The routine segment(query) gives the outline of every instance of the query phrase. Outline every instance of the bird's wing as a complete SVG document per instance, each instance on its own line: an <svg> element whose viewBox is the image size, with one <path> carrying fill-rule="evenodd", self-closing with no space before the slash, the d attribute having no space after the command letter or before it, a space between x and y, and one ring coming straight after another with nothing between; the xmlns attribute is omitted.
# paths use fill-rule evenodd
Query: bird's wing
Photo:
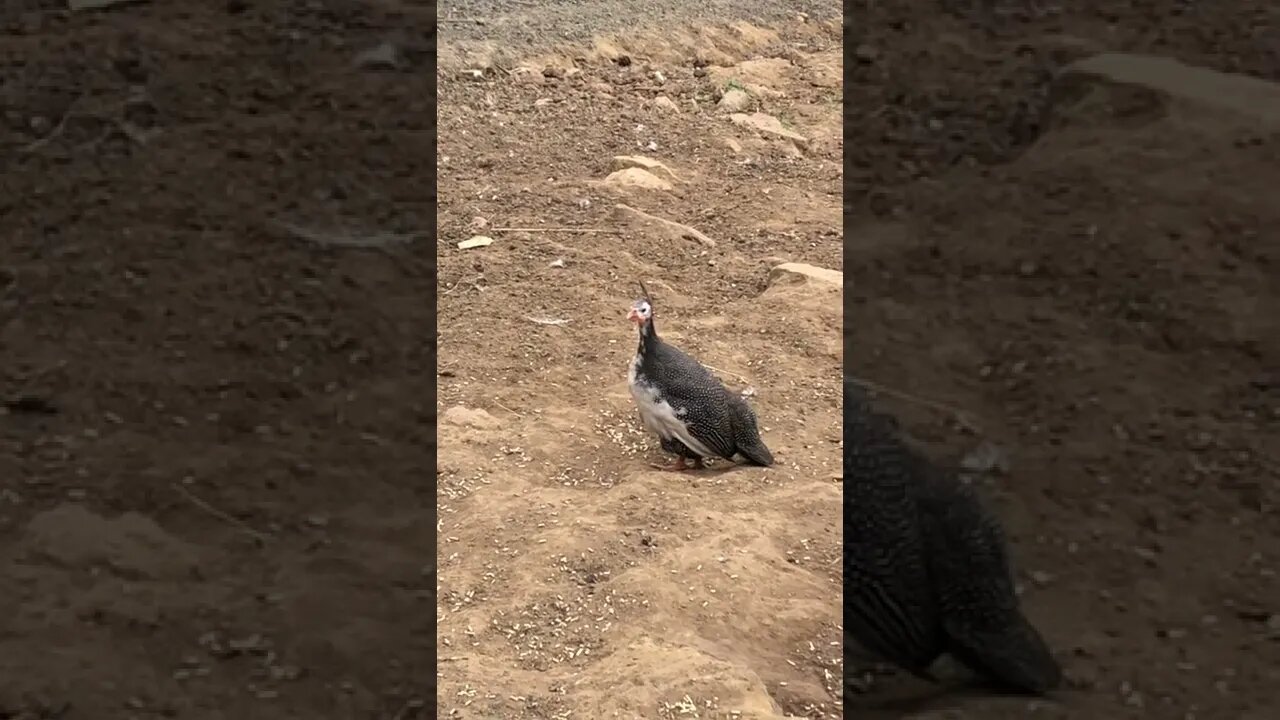
<svg viewBox="0 0 1280 720"><path fill-rule="evenodd" d="M856 405L846 404L844 463L845 626L852 636L869 650L900 667L926 678L925 669L937 658L943 646L940 621L924 554L926 550L915 501L916 461L882 422Z"/></svg>
<svg viewBox="0 0 1280 720"><path fill-rule="evenodd" d="M1058 686L1062 670L1040 635L1021 613L1011 573L1005 537L996 517L982 505L975 491L955 478L939 475L930 489L926 503L928 559L944 617L943 623L953 655L991 680L1023 692L1039 694Z"/></svg>
<svg viewBox="0 0 1280 720"><path fill-rule="evenodd" d="M680 413L691 437L722 457L730 459L736 451L729 402L729 392L718 379L693 358L673 347L664 345L651 371L654 382L665 400Z"/></svg>

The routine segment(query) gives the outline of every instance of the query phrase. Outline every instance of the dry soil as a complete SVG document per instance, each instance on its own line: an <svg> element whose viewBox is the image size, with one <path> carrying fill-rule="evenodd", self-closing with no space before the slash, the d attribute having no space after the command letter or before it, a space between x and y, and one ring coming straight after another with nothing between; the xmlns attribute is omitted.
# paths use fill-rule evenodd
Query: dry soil
<svg viewBox="0 0 1280 720"><path fill-rule="evenodd" d="M439 386L439 717L449 718L841 718L840 539L840 283L769 273L784 260L841 269L841 51L838 25L795 21L779 34L744 24L656 34L637 32L520 56L458 47L440 73ZM714 368L732 389L748 390L778 464L769 469L730 467L687 473L658 472L659 447L640 427L625 379L638 338L625 317L642 279L654 296L659 333ZM667 188L620 187L605 180L618 168L614 156L639 156L663 163ZM787 138L736 124L718 102L735 89L746 104L740 111L768 113ZM712 240L635 221L618 204L686 225ZM493 239L488 246L459 249L473 235Z"/></svg>

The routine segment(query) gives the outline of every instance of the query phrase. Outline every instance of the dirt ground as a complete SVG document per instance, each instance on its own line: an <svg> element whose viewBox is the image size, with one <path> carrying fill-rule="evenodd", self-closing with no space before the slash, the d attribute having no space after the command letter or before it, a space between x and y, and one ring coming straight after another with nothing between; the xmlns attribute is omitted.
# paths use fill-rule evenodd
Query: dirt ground
<svg viewBox="0 0 1280 720"><path fill-rule="evenodd" d="M429 15L406 5L398 12L364 3L142 2L98 13L67 13L65 1L5 2L0 21L0 344L0 617L0 718L406 718L427 716L433 668L432 490L426 474L432 463L431 250L424 237L433 209L423 182L434 170L427 35ZM386 39L401 48L401 69L383 71L356 58ZM389 232L413 241L371 250L328 246L333 239L387 238Z"/></svg>
<svg viewBox="0 0 1280 720"><path fill-rule="evenodd" d="M1280 286L1274 283L1280 212L1259 190L1277 182L1277 133L1146 94L1112 90L1044 112L1051 71L1090 49L1133 49L1280 81L1276 18L1268 3L1080 2L1066 16L1049 4L855 2L845 43L858 55L848 94L838 83L836 39L792 25L777 42L724 29L696 38L596 48L594 60L629 52L631 65L563 62L540 85L508 64L478 78L444 73L441 186L459 193L440 209L442 341L459 352L428 375L434 299L424 232L433 208L424 180L436 169L425 34L431 7L414 2L140 2L101 13L67 13L56 0L5 3L0 135L0 382L0 615L0 718L426 718L433 683L431 607L441 625L441 717L629 717L838 716L839 637L835 459L838 445L832 293L816 284L769 285L767 269L783 258L839 268L840 103L849 115L850 364L861 377L969 412L978 434L912 402L890 402L914 433L954 457L987 440L1009 451L1012 471L991 484L1010 529L1029 612L1063 654L1074 688L1034 711L1044 717L1266 718L1280 666L1277 503ZM658 296L660 328L742 386L750 386L780 466L682 479L646 470L653 448L634 425L623 382L633 337L622 316L642 272ZM848 711L853 717L1023 717L1026 701L943 696L891 675ZM782 98L755 87L756 101L811 141L796 149L726 123L710 105L718 91L766 80ZM612 192L595 185L623 152L664 159L687 181L668 192ZM442 425L440 607L431 570L432 383L455 426ZM618 201L693 225L718 241L713 249L620 226L609 207ZM493 231L534 224L617 228L616 234ZM785 70L750 81L741 59L785 58ZM701 59L731 74L697 73L685 46L726 48ZM477 216L495 244L460 252Z"/></svg>
<svg viewBox="0 0 1280 720"><path fill-rule="evenodd" d="M1099 83L1050 83L1063 64L1097 50L1148 52L1280 82L1280 18L1265 5L1147 2L1072 4L1068 13L1008 4L928 3L935 17L904 1L859 5L846 41L858 57L846 93L849 171L847 362L853 373L888 388L964 411L976 431L967 431L949 415L897 397L883 398L914 434L953 460L987 441L1008 452L1010 470L990 483L1010 532L1028 611L1061 655L1072 683L1054 703L932 694L901 676L878 679L867 694L849 702L849 717L1263 718L1272 716L1280 674L1280 527L1276 519L1280 465L1280 211L1268 190L1280 183L1280 126L1210 110L1211 102L1178 102L1160 93ZM1225 86L1208 84L1207 96L1226 95Z"/></svg>
<svg viewBox="0 0 1280 720"><path fill-rule="evenodd" d="M440 78L439 379L439 718L839 718L842 675L840 609L840 284L785 276L770 281L770 269L785 260L841 269L841 51L838 25L797 22L780 35L753 28L701 27L683 35L628 35L507 64L513 54L458 48ZM765 440L778 456L776 466L675 474L650 468L661 456L656 441L641 430L625 378L638 336L625 317L640 279L654 292L658 332L715 368L733 389L752 389ZM605 183L618 155L661 160L676 177L667 189L638 189ZM737 89L799 139L783 139L736 125L717 104L724 91ZM631 222L614 207L617 203L694 227L715 244ZM479 234L494 242L463 250L457 244Z"/></svg>

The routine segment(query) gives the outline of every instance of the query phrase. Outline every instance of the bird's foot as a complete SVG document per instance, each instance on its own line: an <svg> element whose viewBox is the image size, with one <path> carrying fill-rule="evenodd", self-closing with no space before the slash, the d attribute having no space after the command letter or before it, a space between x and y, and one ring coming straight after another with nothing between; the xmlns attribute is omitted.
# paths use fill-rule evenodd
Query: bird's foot
<svg viewBox="0 0 1280 720"><path fill-rule="evenodd" d="M651 467L661 470L666 471L678 472L690 470L697 468L699 464L689 464L685 458L678 458L673 462L665 464L657 463L650 463Z"/></svg>

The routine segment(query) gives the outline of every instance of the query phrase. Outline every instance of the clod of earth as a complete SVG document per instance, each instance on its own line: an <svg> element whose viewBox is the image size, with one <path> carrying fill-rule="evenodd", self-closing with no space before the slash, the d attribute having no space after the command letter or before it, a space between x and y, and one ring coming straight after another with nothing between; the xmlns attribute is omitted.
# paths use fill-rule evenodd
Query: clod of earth
<svg viewBox="0 0 1280 720"><path fill-rule="evenodd" d="M769 284L801 283L813 281L833 285L839 288L843 286L843 272L819 267L804 263L783 263L771 269L769 276Z"/></svg>
<svg viewBox="0 0 1280 720"><path fill-rule="evenodd" d="M750 109L752 105L752 98L746 91L738 88L730 88L723 95L717 105L718 109L723 112L734 113L742 113Z"/></svg>
<svg viewBox="0 0 1280 720"><path fill-rule="evenodd" d="M614 171L632 168L640 168L658 177L673 183L683 182L669 167L662 162L645 156L613 156L612 161L612 167Z"/></svg>
<svg viewBox="0 0 1280 720"><path fill-rule="evenodd" d="M637 227L645 228L662 234L673 239L692 239L708 247L716 247L716 241L701 232L689 226L655 216L636 209L624 204L615 204L614 209L615 217Z"/></svg>
<svg viewBox="0 0 1280 720"><path fill-rule="evenodd" d="M461 241L457 243L457 248L464 250L473 249L490 245L495 241L492 237L480 235L476 235L466 240Z"/></svg>
<svg viewBox="0 0 1280 720"><path fill-rule="evenodd" d="M401 63L401 55L398 47L388 42L383 42L359 53L355 58L355 62L358 67L368 69L394 69L399 67Z"/></svg>
<svg viewBox="0 0 1280 720"><path fill-rule="evenodd" d="M740 62L730 67L717 67L710 70L710 77L721 86L730 83L737 83L753 91L756 86L768 88L777 88L785 85L794 68L793 64L785 58L762 58Z"/></svg>
<svg viewBox="0 0 1280 720"><path fill-rule="evenodd" d="M1272 127L1280 127L1280 85L1263 79L1240 74L1224 73L1205 68L1186 65L1172 58L1121 53L1102 53L1074 63L1063 73L1064 77L1081 76L1096 78L1111 82L1141 87L1197 105L1231 112L1260 121Z"/></svg>
<svg viewBox="0 0 1280 720"><path fill-rule="evenodd" d="M681 113L679 106L669 97L662 95L653 99L652 103L655 108L665 110L679 114Z"/></svg>
<svg viewBox="0 0 1280 720"><path fill-rule="evenodd" d="M730 120L737 125L751 129L765 135L790 140L803 147L808 145L809 139L796 132L785 127L777 117L763 113L756 112L751 114L735 113L730 115Z"/></svg>
<svg viewBox="0 0 1280 720"><path fill-rule="evenodd" d="M518 81L535 85L546 85L546 79L541 70L526 66L520 66L515 68L511 72L512 78Z"/></svg>
<svg viewBox="0 0 1280 720"><path fill-rule="evenodd" d="M189 576L198 566L198 556L195 548L168 533L151 519L136 513L127 513L110 519L97 515L80 505L67 504L36 515L28 525L24 540L30 558L63 567L83 569L94 567L103 567L124 577L152 579L181 579Z"/></svg>
<svg viewBox="0 0 1280 720"><path fill-rule="evenodd" d="M483 430L490 430L500 428L503 422L483 409L475 409L462 406L454 406L445 411L440 419L442 425L451 425Z"/></svg>
<svg viewBox="0 0 1280 720"><path fill-rule="evenodd" d="M604 181L606 186L616 189L638 189L668 191L673 190L673 185L669 182L644 169L636 167L632 167L616 171L607 176Z"/></svg>

